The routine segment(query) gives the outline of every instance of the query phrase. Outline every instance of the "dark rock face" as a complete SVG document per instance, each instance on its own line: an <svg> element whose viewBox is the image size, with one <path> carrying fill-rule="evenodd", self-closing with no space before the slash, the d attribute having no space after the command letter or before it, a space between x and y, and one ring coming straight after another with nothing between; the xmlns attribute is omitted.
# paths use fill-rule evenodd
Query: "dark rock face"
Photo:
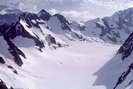
<svg viewBox="0 0 133 89"><path fill-rule="evenodd" d="M46 40L47 40L49 45L52 44L56 44L56 41L54 37L53 37L49 34L50 35L46 36Z"/></svg>
<svg viewBox="0 0 133 89"><path fill-rule="evenodd" d="M8 65L7 67L12 70L15 74L18 74L17 70L12 66Z"/></svg>
<svg viewBox="0 0 133 89"><path fill-rule="evenodd" d="M23 64L22 59L21 60L20 55L25 58L26 58L25 54L19 49L17 48L19 47L15 46L15 44L11 41L9 41L11 40L5 37L5 41L6 39L8 46L9 44L9 48L8 49L11 54L14 58L14 60L16 63L17 64L20 66Z"/></svg>
<svg viewBox="0 0 133 89"><path fill-rule="evenodd" d="M16 44L12 42L12 39L17 38L15 37L19 36L33 40L36 46L39 47L38 50L41 51L43 50L41 49L45 47L43 42L41 41L37 35L36 36L36 37L33 36L25 30L25 28L21 25L20 20L21 19L25 21L26 21L26 24L27 22L29 28L33 26L38 27L39 29L39 27L38 23L33 23L32 20L35 20L37 22L36 20L40 18L36 15L36 14L24 12L21 13L17 14L19 13L14 14L12 13L10 14L0 15L0 36L3 36L9 47L8 50L13 57L16 64L19 64L17 65L22 66L23 63L21 58L20 56L22 56L24 58L26 58L25 54L15 45Z"/></svg>
<svg viewBox="0 0 133 89"><path fill-rule="evenodd" d="M131 72L133 69L133 63L131 64L130 65L126 71L122 73L120 77L119 77L117 82L114 88L112 89L116 89L118 86L119 85L125 81L127 77ZM127 86L131 85L133 82L133 80L129 81L129 82Z"/></svg>
<svg viewBox="0 0 133 89"><path fill-rule="evenodd" d="M25 13L20 14L20 19L25 20L28 25L29 29L30 28L33 26L40 28L39 27L38 22L36 20L40 19L37 15L37 14L27 12L23 12ZM37 23L33 23L32 21L33 20Z"/></svg>
<svg viewBox="0 0 133 89"><path fill-rule="evenodd" d="M55 38L53 37L50 38L51 43L56 44Z"/></svg>
<svg viewBox="0 0 133 89"><path fill-rule="evenodd" d="M131 34L130 35L123 45L122 45L118 51L118 54L122 54L121 57L122 55L121 59L124 60L131 55L131 54L133 50L133 33ZM133 63L131 63L126 71L122 73L120 77L119 77L117 82L114 88L115 89L116 89L117 86L124 82L127 77L131 72L133 69ZM128 85L130 85L133 81L130 81Z"/></svg>
<svg viewBox="0 0 133 89"><path fill-rule="evenodd" d="M19 49L18 49L16 45L15 47L15 44L10 40L12 39L16 37L16 36L20 34L20 33L16 31L14 25L13 25L3 24L5 25L1 25L0 28L0 32L2 36L3 36L9 47L9 49L8 49L11 54L14 58L14 61L20 66L23 64L21 59L19 55L24 56L22 57L26 58L24 53Z"/></svg>
<svg viewBox="0 0 133 89"><path fill-rule="evenodd" d="M0 89L9 89L3 81L1 79L0 82ZM12 87L10 89L14 89Z"/></svg>
<svg viewBox="0 0 133 89"><path fill-rule="evenodd" d="M0 84L0 89L8 89L6 85L5 85L3 81L1 81Z"/></svg>
<svg viewBox="0 0 133 89"><path fill-rule="evenodd" d="M129 56L130 56L133 50L133 33L132 33L125 42L120 48L118 52L118 53L122 54L122 58L123 60Z"/></svg>
<svg viewBox="0 0 133 89"><path fill-rule="evenodd" d="M18 36L26 37L27 38L32 39L35 43L35 45L39 47L39 50L41 50L44 46L43 42L39 40L39 39L34 37L24 30L24 29L21 24L17 23L14 25L15 24L11 25L5 24L0 26L0 32L2 36L3 36L7 43L9 47L9 49L8 49L11 54L14 58L14 60L20 67L23 63L20 57L20 55L25 58L26 58L25 54L10 40L13 39ZM19 26L17 29L16 26L17 26L19 25Z"/></svg>
<svg viewBox="0 0 133 89"><path fill-rule="evenodd" d="M38 17L44 20L44 21L48 21L50 19L51 15L52 14L50 14L46 11L43 9L38 13Z"/></svg>
<svg viewBox="0 0 133 89"><path fill-rule="evenodd" d="M0 63L5 64L6 63L2 57L0 57Z"/></svg>

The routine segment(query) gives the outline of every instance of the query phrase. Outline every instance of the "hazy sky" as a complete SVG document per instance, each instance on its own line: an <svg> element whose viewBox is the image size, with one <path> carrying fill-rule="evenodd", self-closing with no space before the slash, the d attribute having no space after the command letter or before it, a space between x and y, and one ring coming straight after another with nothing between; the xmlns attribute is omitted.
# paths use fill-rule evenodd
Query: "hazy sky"
<svg viewBox="0 0 133 89"><path fill-rule="evenodd" d="M133 7L133 0L0 0L0 5L6 5L12 7L18 8L24 10L37 11L43 8L47 10L51 13L60 13L72 19L77 20L82 20L82 21L95 18L98 17L109 16L113 14L116 11L131 7Z"/></svg>

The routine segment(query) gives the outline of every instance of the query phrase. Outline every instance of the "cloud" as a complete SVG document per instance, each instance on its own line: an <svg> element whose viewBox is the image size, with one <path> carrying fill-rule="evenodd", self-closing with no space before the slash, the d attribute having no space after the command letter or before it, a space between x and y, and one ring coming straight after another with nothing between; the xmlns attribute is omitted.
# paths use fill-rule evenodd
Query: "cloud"
<svg viewBox="0 0 133 89"><path fill-rule="evenodd" d="M74 19L75 20L81 20L85 21L91 19L98 18L96 17L101 17L101 18L106 16L110 16L117 11L125 9L132 7L133 7L133 1L131 0L83 0L82 4L81 2L77 10L63 11L63 14L69 17Z"/></svg>
<svg viewBox="0 0 133 89"><path fill-rule="evenodd" d="M91 2L92 3L98 6L104 6L105 7L114 9L119 10L127 8L133 7L133 0L84 0L84 4L85 2L87 4Z"/></svg>
<svg viewBox="0 0 133 89"><path fill-rule="evenodd" d="M87 11L81 11L83 12L77 11L72 10L70 11L63 11L60 13L67 17L69 18L67 19L72 19L76 21L85 21L89 19L96 18L96 16L92 14Z"/></svg>
<svg viewBox="0 0 133 89"><path fill-rule="evenodd" d="M69 18L76 20L84 20L91 19L96 17L100 17L109 16L113 14L115 12L119 10L125 9L126 8L133 7L133 0L1 0L0 6L1 5L6 5L11 7L18 8L22 10L35 11L39 11L40 9L44 9L50 11L50 13L54 14L56 13L60 13L68 17Z"/></svg>
<svg viewBox="0 0 133 89"><path fill-rule="evenodd" d="M59 10L54 9L50 9L48 12L53 15L61 12L57 11Z"/></svg>

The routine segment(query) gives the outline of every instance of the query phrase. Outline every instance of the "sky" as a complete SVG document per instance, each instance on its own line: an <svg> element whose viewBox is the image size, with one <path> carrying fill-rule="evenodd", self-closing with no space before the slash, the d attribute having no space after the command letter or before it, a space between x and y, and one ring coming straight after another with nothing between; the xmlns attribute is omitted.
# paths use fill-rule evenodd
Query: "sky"
<svg viewBox="0 0 133 89"><path fill-rule="evenodd" d="M51 13L51 14L60 13L67 17L67 18L78 21L88 21L86 20L93 19L99 17L103 17L112 15L115 12L119 10L122 10L131 7L133 7L133 0L0 0L1 1L0 5L4 5L12 7L21 9L22 10L35 11L39 11L40 9L44 9Z"/></svg>

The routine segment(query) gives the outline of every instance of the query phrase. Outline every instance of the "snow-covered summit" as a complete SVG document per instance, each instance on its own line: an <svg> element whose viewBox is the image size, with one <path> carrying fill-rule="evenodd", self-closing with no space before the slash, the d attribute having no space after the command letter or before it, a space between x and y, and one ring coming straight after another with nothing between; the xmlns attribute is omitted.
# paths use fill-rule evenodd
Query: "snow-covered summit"
<svg viewBox="0 0 133 89"><path fill-rule="evenodd" d="M34 13L24 12L20 12L22 13L8 13L1 15L0 16L1 20L0 18L1 25L0 23L0 37L4 37L3 38L2 40L6 40L5 41L9 47L9 49L7 49L14 58L13 58L16 63L17 63L20 67L23 63L20 56L21 55L25 58L27 57L23 56L25 54L18 48L20 47L15 44L17 43L13 41L16 39L18 39L18 37L22 37L21 39L22 41L26 41L26 39L28 39L34 41L30 43L30 41L27 43L31 44L31 48L32 46L36 46L38 49L38 50L42 51L43 48L50 42L54 42L52 41L55 40L55 43L51 43L54 44L58 46L62 46L61 45L59 42L57 45L56 41L56 38L53 37L51 33L46 33L45 29L46 30L48 30L48 28L45 22L46 21L41 20L39 16L38 18L38 15ZM49 37L50 38L49 42L47 39L46 41L47 34L48 35L51 34ZM52 38L54 39L51 40L51 38ZM23 45L25 45L24 43ZM11 53L10 51L11 49ZM4 55L6 55L5 53Z"/></svg>
<svg viewBox="0 0 133 89"><path fill-rule="evenodd" d="M133 31L133 25L132 21L133 23L132 19L133 13L133 8L130 8L125 10L119 11L115 13L111 16L109 17L99 18L92 20L90 20L84 23L85 25L85 29L80 32L86 36L91 37L89 36L93 37L97 37L102 39L106 42L116 43L119 44L124 43L124 42L127 38Z"/></svg>
<svg viewBox="0 0 133 89"><path fill-rule="evenodd" d="M38 17L42 19L47 21L48 20L49 20L51 16L52 15L45 10L43 9L38 13Z"/></svg>
<svg viewBox="0 0 133 89"><path fill-rule="evenodd" d="M48 22L48 26L50 27L50 31L51 31L56 34L60 37L64 39L63 40L67 39L68 40L74 40L79 39L77 40L83 39L83 35L80 34L76 32L75 31L73 28L72 29L69 22L63 15L57 14L56 14L52 16Z"/></svg>

